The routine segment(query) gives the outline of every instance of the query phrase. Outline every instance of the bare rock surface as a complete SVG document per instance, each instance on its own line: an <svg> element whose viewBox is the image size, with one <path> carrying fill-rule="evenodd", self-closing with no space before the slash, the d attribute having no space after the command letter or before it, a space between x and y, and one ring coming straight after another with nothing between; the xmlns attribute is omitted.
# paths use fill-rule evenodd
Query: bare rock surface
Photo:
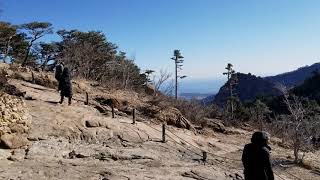
<svg viewBox="0 0 320 180"><path fill-rule="evenodd" d="M137 122L133 126L131 118L119 117L113 118L103 115L93 107L85 105L80 99L85 97L79 94L75 94L76 101L70 106L58 104L59 96L58 91L18 80L12 80L11 82L36 100L26 101L26 105L32 117L31 129L26 137L30 140L29 145L19 149L11 150L0 149L0 179L35 179L39 180L56 179L64 179L103 180L110 179L114 180L131 179L175 179L179 180L190 179L209 180L242 179L242 166L240 161L243 145L248 142L251 133L243 130L229 135L219 133L206 136L202 135L196 135L193 131L167 126L167 139L166 143L161 143L161 124L155 124L147 121ZM292 167L288 172L304 176L304 179L315 179L319 177L300 167ZM287 180L294 179L277 167L275 169L282 178ZM280 149L276 146L274 154L280 157L287 156ZM202 162L202 151L208 151L208 162ZM237 159L236 161L229 159Z"/></svg>

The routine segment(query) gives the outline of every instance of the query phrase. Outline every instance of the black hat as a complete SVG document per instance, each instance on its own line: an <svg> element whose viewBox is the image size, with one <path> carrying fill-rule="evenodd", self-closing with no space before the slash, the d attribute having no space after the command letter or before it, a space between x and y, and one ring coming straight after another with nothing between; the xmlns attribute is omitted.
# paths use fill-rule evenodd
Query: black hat
<svg viewBox="0 0 320 180"><path fill-rule="evenodd" d="M256 132L252 135L251 142L257 144L263 144L263 145L267 143L267 142L270 138L270 134L266 132L262 131L257 131L259 132Z"/></svg>

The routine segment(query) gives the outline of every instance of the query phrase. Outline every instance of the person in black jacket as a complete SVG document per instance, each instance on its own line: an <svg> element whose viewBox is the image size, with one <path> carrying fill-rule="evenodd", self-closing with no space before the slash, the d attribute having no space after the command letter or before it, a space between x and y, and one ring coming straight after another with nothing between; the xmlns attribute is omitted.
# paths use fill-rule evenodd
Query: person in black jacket
<svg viewBox="0 0 320 180"><path fill-rule="evenodd" d="M242 156L242 160L244 168L244 172L245 180L274 180L274 178L270 157L270 153L268 152L272 149L268 146L269 134L265 132L255 132L252 136L250 144L246 144L244 148Z"/></svg>
<svg viewBox="0 0 320 180"><path fill-rule="evenodd" d="M58 64L55 69L55 77L58 82L58 91L62 90L61 89L61 81L63 70L64 65L62 62Z"/></svg>
<svg viewBox="0 0 320 180"><path fill-rule="evenodd" d="M64 97L68 97L68 104L71 105L71 101L73 93L72 92L72 85L70 73L69 69L66 66L63 70L63 71L60 81L61 85L60 90L61 90L60 94L61 98L60 103L61 104L63 103Z"/></svg>

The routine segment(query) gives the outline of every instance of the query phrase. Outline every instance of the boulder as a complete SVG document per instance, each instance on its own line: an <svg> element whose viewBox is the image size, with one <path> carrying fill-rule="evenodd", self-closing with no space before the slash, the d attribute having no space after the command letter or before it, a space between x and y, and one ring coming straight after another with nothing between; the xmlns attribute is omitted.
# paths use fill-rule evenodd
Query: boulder
<svg viewBox="0 0 320 180"><path fill-rule="evenodd" d="M91 120L86 120L85 122L85 126L88 127L99 127L100 125L99 126L99 121L93 119Z"/></svg>
<svg viewBox="0 0 320 180"><path fill-rule="evenodd" d="M124 106L118 109L118 110L122 112L127 114L128 115L132 115L133 110L134 109L128 106Z"/></svg>
<svg viewBox="0 0 320 180"><path fill-rule="evenodd" d="M26 153L24 149L17 149L11 152L11 157L10 155L7 159L11 161L22 161L25 157Z"/></svg>
<svg viewBox="0 0 320 180"><path fill-rule="evenodd" d="M106 106L106 105L111 107L112 105L115 109L116 108L118 109L122 107L127 103L125 102L115 98L107 98L107 99L103 97L98 97L94 99L96 100L96 101L100 103L100 105Z"/></svg>
<svg viewBox="0 0 320 180"><path fill-rule="evenodd" d="M169 125L171 125L175 126L179 128L182 128L194 131L195 129L194 127L189 120L186 119L178 109L171 107L165 108L167 109L162 110L155 115L157 119L161 120L165 122Z"/></svg>
<svg viewBox="0 0 320 180"><path fill-rule="evenodd" d="M217 132L224 133L226 132L226 129L222 122L218 121L220 120L214 119L210 119L206 118L205 121L205 126Z"/></svg>
<svg viewBox="0 0 320 180"><path fill-rule="evenodd" d="M1 136L1 145L5 147L5 148L14 149L22 147L27 145L28 143L28 141L25 135L24 137L23 135L14 133L15 134L5 134Z"/></svg>

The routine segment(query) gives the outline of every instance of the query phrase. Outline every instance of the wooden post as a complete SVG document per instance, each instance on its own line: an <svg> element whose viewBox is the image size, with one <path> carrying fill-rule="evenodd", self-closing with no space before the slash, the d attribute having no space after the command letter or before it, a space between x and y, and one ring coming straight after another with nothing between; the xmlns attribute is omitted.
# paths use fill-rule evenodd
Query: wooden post
<svg viewBox="0 0 320 180"><path fill-rule="evenodd" d="M89 105L89 96L87 91L86 93L86 98L85 105Z"/></svg>
<svg viewBox="0 0 320 180"><path fill-rule="evenodd" d="M111 105L112 111L112 118L115 118L114 105L113 104Z"/></svg>
<svg viewBox="0 0 320 180"><path fill-rule="evenodd" d="M201 152L203 153L203 160L202 158L203 162L205 162L207 161L207 152L205 151Z"/></svg>
<svg viewBox="0 0 320 180"><path fill-rule="evenodd" d="M166 142L165 135L165 124L163 124L162 127L162 142L165 143Z"/></svg>
<svg viewBox="0 0 320 180"><path fill-rule="evenodd" d="M35 80L34 73L33 70L31 73L32 77L32 83L35 84Z"/></svg>
<svg viewBox="0 0 320 180"><path fill-rule="evenodd" d="M134 108L132 111L133 120L132 124L135 124L136 118L135 116L137 115L135 114L136 112Z"/></svg>

